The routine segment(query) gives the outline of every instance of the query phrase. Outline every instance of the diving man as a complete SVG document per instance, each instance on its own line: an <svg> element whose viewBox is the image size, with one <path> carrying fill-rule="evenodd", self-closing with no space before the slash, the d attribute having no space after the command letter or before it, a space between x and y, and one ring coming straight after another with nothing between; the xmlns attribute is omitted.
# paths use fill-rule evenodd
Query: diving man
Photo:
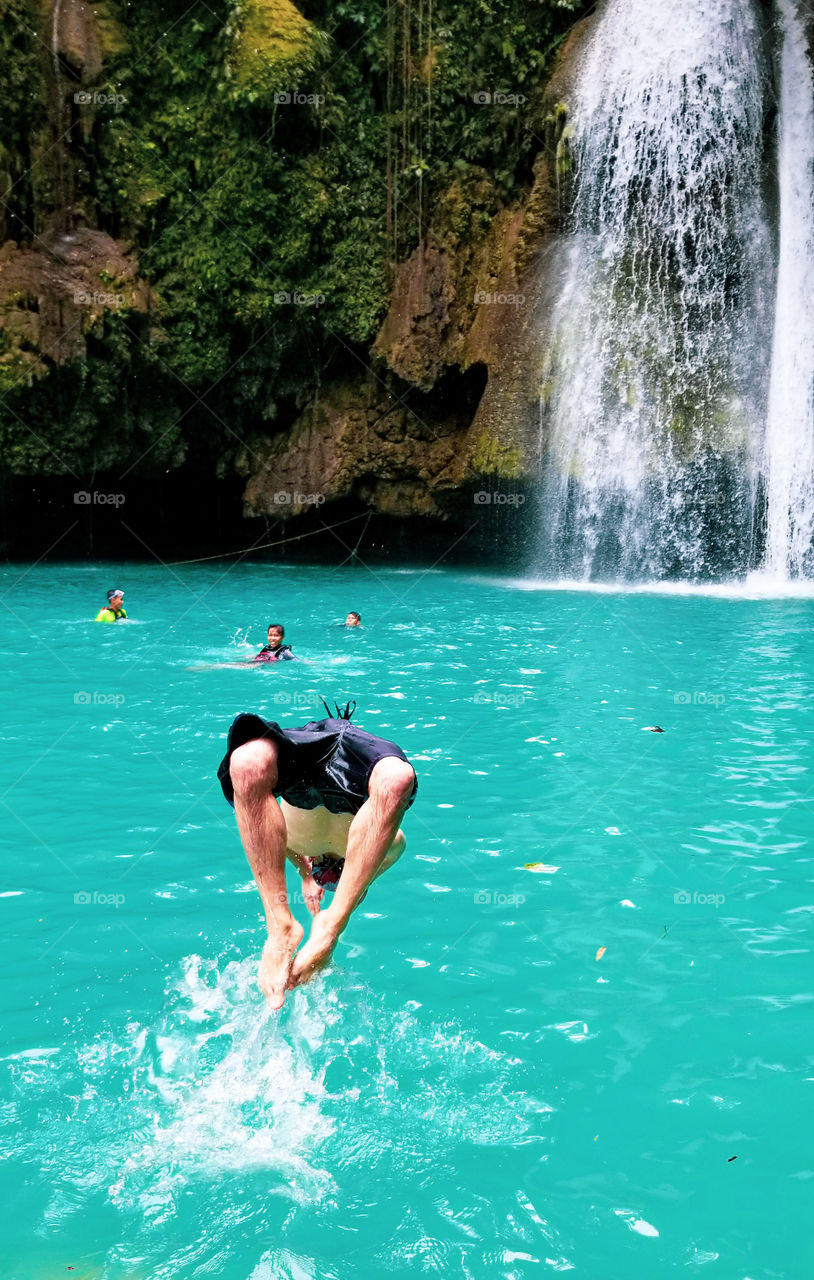
<svg viewBox="0 0 814 1280"><path fill-rule="evenodd" d="M264 907L268 933L259 968L258 984L274 1009L282 1006L286 991L308 981L328 963L338 939L372 881L394 864L407 842L398 825L415 797L417 782L414 770L397 744L371 735L352 723L350 703L341 713L291 730L255 714L239 714L229 729L227 752L217 771L225 796L234 805L239 831ZM285 864L287 856L300 873L304 900L313 917L310 936L301 950L303 929L291 914L286 891ZM320 910L326 888L334 893L330 907Z"/></svg>

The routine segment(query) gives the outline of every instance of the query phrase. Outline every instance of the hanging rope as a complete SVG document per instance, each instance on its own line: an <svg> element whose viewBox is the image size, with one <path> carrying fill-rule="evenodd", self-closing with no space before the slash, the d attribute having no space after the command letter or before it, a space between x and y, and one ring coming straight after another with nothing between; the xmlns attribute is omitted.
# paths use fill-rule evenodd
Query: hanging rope
<svg viewBox="0 0 814 1280"><path fill-rule="evenodd" d="M174 562L168 562L170 567L174 567L224 558L241 557L253 552L297 541L323 533L342 526L365 517L368 522L373 513L368 511L330 525L305 533L261 544L254 544L243 550L234 552L222 553ZM356 549L350 554L355 557ZM361 541L360 537L357 547Z"/></svg>
<svg viewBox="0 0 814 1280"><path fill-rule="evenodd" d="M336 568L342 567L350 561L355 562L357 558L358 551L367 529L371 517L373 513L372 510L367 512L367 519L354 548L350 552L349 554Z"/></svg>

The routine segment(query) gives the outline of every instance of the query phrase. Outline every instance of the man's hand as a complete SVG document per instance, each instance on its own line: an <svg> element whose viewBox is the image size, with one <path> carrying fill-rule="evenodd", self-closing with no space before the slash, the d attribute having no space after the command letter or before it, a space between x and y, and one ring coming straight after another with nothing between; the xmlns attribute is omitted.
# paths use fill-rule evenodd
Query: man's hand
<svg viewBox="0 0 814 1280"><path fill-rule="evenodd" d="M320 910L320 906L324 893L324 888L318 885L309 870L309 874L302 874L302 883L303 897L306 905L312 916L317 916Z"/></svg>

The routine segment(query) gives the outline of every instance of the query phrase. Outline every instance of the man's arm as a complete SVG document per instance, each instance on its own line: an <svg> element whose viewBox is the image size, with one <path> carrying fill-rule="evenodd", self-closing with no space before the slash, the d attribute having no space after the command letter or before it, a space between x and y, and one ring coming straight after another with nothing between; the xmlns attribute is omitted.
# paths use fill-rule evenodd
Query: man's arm
<svg viewBox="0 0 814 1280"><path fill-rule="evenodd" d="M303 898L310 913L315 916L319 913L321 901L324 895L324 889L316 883L313 877L312 861L307 857L288 848L285 855L299 873L302 883Z"/></svg>

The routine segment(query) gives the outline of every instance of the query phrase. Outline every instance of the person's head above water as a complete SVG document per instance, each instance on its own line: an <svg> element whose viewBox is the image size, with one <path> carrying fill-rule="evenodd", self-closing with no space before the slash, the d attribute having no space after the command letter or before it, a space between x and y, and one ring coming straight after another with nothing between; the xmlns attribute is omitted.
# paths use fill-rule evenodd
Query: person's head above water
<svg viewBox="0 0 814 1280"><path fill-rule="evenodd" d="M120 608L123 601L123 591L120 589L112 589L107 592L108 604L115 608Z"/></svg>
<svg viewBox="0 0 814 1280"><path fill-rule="evenodd" d="M267 633L267 639L268 647L275 649L279 648L284 639L285 631L283 624L270 624Z"/></svg>
<svg viewBox="0 0 814 1280"><path fill-rule="evenodd" d="M344 625L350 627L356 627L361 626L361 617L359 613L354 611L350 611L347 616Z"/></svg>

